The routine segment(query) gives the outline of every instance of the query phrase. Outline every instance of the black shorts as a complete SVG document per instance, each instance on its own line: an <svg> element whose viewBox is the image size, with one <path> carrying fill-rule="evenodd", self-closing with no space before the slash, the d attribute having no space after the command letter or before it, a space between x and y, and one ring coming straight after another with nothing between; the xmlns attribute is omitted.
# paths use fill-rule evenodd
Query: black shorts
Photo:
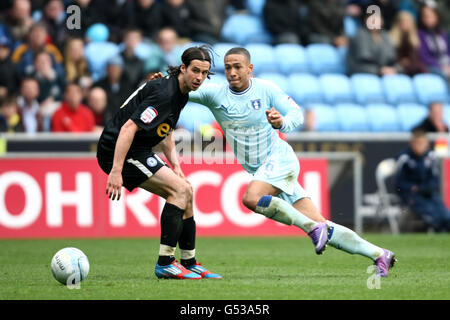
<svg viewBox="0 0 450 320"><path fill-rule="evenodd" d="M123 185L127 190L131 191L147 180L161 168L164 166L169 166L157 155L151 151L144 151L140 152L135 152L131 155L128 154L124 162L122 173ZM97 159L100 166L105 173L109 174L113 165L113 159L111 156L107 156L101 153L97 153Z"/></svg>

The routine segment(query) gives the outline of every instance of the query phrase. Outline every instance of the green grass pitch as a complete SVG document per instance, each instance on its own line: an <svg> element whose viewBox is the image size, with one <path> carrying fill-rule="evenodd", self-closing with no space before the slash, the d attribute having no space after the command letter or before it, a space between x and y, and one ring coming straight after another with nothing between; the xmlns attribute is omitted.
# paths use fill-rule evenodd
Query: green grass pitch
<svg viewBox="0 0 450 320"><path fill-rule="evenodd" d="M398 260L389 277L380 279L379 283L369 281L373 289L368 288L368 280L371 275L366 271L372 263L369 259L356 255L350 255L329 246L322 256L316 256L310 239L305 237L229 238L215 238L201 237L197 239L197 259L211 270L224 276L223 280L199 280L195 281L159 280L154 276L154 267L159 246L159 239L95 239L21 240L0 240L0 299L100 299L201 300L205 299L248 300L266 299L272 300L311 299L450 299L450 234L388 235L367 234L363 237L380 246L389 248L396 253ZM84 251L89 259L91 268L88 276L81 284L81 288L71 290L57 282L51 274L50 261L55 252L66 246L74 246Z"/></svg>

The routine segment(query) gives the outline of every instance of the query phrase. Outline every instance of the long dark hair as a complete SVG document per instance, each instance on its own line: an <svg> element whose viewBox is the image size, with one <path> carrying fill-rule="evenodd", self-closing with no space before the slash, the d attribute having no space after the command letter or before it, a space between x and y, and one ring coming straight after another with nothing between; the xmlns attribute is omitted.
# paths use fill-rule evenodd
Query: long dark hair
<svg viewBox="0 0 450 320"><path fill-rule="evenodd" d="M211 67L214 66L214 62L213 55L214 51L210 45L202 45L200 46L195 46L187 48L183 53L181 58L182 62L187 68L192 60L208 61ZM181 73L180 66L169 66L167 72L170 76L177 76ZM208 79L209 79L211 75L215 74L209 70Z"/></svg>

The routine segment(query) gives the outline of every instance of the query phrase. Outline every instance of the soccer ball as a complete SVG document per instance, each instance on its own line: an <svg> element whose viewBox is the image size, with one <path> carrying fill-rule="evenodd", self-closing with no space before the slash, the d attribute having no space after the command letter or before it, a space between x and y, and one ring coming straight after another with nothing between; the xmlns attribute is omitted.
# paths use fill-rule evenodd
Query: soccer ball
<svg viewBox="0 0 450 320"><path fill-rule="evenodd" d="M52 273L56 280L65 285L71 286L72 285L78 285L88 274L90 265L87 256L80 250L76 248L71 247L67 247L60 250L53 256L51 263L51 269Z"/></svg>

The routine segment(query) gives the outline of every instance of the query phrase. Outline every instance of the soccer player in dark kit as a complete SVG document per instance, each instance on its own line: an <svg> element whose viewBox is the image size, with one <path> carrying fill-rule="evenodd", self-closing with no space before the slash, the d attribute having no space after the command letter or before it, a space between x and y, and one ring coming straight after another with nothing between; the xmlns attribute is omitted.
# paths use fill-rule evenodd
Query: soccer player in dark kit
<svg viewBox="0 0 450 320"><path fill-rule="evenodd" d="M111 121L106 125L98 142L97 159L102 170L108 174L106 192L111 200L120 199L122 185L130 191L137 187L144 189L167 200L161 215L161 232L159 257L155 267L155 273L158 278L192 279L211 278L221 278L221 276L210 272L195 260L195 234L196 228L193 216L192 200L193 194L192 186L184 176L179 164L172 135L181 111L187 102L189 92L197 90L209 75L212 61L209 46L187 48L182 55L182 64L177 67L169 67L168 76L144 83L127 99ZM159 143L163 152L172 166L173 170L151 150ZM178 263L174 256L177 243L180 249L181 263Z"/></svg>

